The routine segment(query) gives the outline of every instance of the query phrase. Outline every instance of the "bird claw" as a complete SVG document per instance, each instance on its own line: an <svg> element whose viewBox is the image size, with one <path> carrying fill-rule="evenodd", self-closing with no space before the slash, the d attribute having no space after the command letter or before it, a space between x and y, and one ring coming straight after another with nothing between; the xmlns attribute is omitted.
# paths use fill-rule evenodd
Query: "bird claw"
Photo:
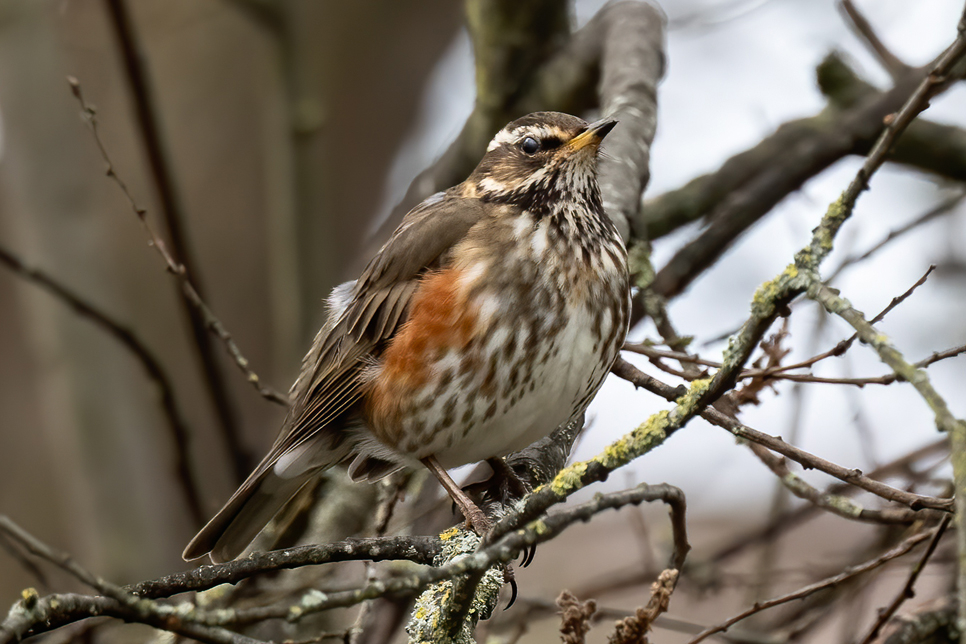
<svg viewBox="0 0 966 644"><path fill-rule="evenodd" d="M506 611L513 606L518 597L518 585L516 581L512 566L508 563L504 569L504 577L505 583L509 584L511 589L511 595L509 601L503 610Z"/></svg>

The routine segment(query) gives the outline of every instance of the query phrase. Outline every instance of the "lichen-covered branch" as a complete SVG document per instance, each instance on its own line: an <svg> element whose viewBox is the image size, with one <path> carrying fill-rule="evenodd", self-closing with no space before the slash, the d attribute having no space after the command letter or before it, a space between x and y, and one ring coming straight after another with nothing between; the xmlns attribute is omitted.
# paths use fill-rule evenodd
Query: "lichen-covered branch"
<svg viewBox="0 0 966 644"><path fill-rule="evenodd" d="M358 589L328 592L310 590L293 603L247 609L206 610L189 603L172 605L162 604L100 579L78 567L66 555L57 554L21 530L4 517L0 517L0 528L43 557L66 567L72 574L104 594L98 597L54 595L42 598L33 593L14 605L7 619L0 623L0 644L48 631L74 621L103 614L140 622L175 632L182 632L165 626L168 621L177 622L178 628L188 625L219 628L269 619L285 618L293 621L333 608L351 606L376 597L406 595L418 592L436 583L486 571L511 561L525 548L553 539L573 523L586 521L601 512L647 501L661 500L671 505L676 547L674 559L682 562L688 548L684 522L684 499L679 489L664 485L651 486L642 484L630 490L598 496L594 500L529 523L524 527L481 549L471 545L472 552L439 567L425 569L387 579L375 579ZM266 570L309 564L295 562L290 557L326 550L326 546L310 547L295 555L288 552L257 555L267 564ZM174 580L163 586L183 589L208 587L213 582L204 570L198 578L187 572L187 580ZM234 580L257 573L243 565ZM167 593L148 583L141 593ZM202 638L191 634L201 640L235 643L242 640ZM352 545L334 549L343 555ZM222 570L231 563L210 568ZM329 552L328 561L339 560Z"/></svg>
<svg viewBox="0 0 966 644"><path fill-rule="evenodd" d="M815 282L809 288L808 295L823 305L828 311L841 317L854 327L861 340L875 350L880 359L914 387L933 412L937 428L950 436L956 510L957 541L959 553L959 573L957 579L959 602L960 625L966 624L966 421L956 418L950 410L945 400L933 387L926 372L907 362L886 336L880 333L847 301L830 288L819 282Z"/></svg>
<svg viewBox="0 0 966 644"><path fill-rule="evenodd" d="M238 582L253 576L274 571L345 561L366 561L407 560L415 563L430 564L440 551L440 542L434 537L385 537L362 539L351 539L329 544L306 546L275 551L254 553L245 558L221 564L199 567L192 570L138 583L123 589L140 598L151 599L167 597L183 592L207 590L221 584ZM37 620L29 626L29 635L47 632L84 618L104 614L114 615L123 608L108 598L64 599L64 595L56 594L39 598L31 614L37 616Z"/></svg>
<svg viewBox="0 0 966 644"><path fill-rule="evenodd" d="M441 581L424 590L416 601L410 621L406 628L411 644L434 644L438 642L452 642L456 644L474 644L473 630L480 619L487 619L496 607L501 589L505 582L505 574L502 566L495 566L490 568L472 571L461 577ZM444 547L436 563L442 565L461 556L471 554L479 548L480 540L476 534L466 529L453 528L439 535Z"/></svg>
<svg viewBox="0 0 966 644"><path fill-rule="evenodd" d="M810 469L815 469L887 500L902 504L916 511L927 509L951 512L953 508L953 500L920 495L901 489L893 487L864 475L860 470L846 468L805 451L778 438L753 429L713 407L708 407L701 412L701 416L706 420L729 431L737 437L763 446ZM614 369L615 374L634 384L669 400L680 398L682 387L672 387L642 372L626 361L619 360ZM841 511L849 506L840 506Z"/></svg>
<svg viewBox="0 0 966 644"><path fill-rule="evenodd" d="M351 538L330 544L311 545L266 552L255 552L244 558L220 564L201 566L185 572L172 574L158 579L139 583L129 588L131 592L141 597L152 598L165 597L184 592L205 590L224 583L235 583L255 575L273 571L345 561L373 561L401 560L430 565L440 553L441 545L437 538L425 536L387 536L370 538Z"/></svg>
<svg viewBox="0 0 966 644"><path fill-rule="evenodd" d="M809 502L826 511L846 519L885 524L910 524L922 519L921 514L912 510L891 508L880 510L866 508L845 496L821 492L791 470L783 457L776 455L762 445L753 442L748 444L751 450L778 478L781 483L794 495Z"/></svg>
<svg viewBox="0 0 966 644"><path fill-rule="evenodd" d="M0 530L32 554L56 565L86 585L100 592L103 596L98 598L75 595L59 595L41 599L34 589L23 591L22 600L14 604L0 626L0 644L6 644L23 639L36 626L56 621L60 611L79 613L81 618L103 614L113 615L126 621L142 623L213 644L254 644L256 640L228 631L216 625L200 623L190 618L194 608L190 603L177 606L164 605L138 597L125 589L97 576L77 564L68 554L56 551L22 529L7 517L0 515Z"/></svg>

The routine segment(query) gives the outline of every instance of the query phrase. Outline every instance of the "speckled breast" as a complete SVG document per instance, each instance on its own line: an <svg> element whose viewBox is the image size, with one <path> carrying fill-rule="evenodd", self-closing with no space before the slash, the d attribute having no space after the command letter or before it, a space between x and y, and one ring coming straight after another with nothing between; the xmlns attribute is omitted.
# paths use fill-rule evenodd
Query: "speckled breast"
<svg viewBox="0 0 966 644"><path fill-rule="evenodd" d="M607 375L626 334L629 305L625 253L616 231L602 252L566 254L539 223L522 230L483 230L488 245L471 236L455 250L453 264L424 278L412 302L409 318L371 370L364 417L375 438L392 453L381 455L403 461L434 455L447 468L523 449L584 410Z"/></svg>

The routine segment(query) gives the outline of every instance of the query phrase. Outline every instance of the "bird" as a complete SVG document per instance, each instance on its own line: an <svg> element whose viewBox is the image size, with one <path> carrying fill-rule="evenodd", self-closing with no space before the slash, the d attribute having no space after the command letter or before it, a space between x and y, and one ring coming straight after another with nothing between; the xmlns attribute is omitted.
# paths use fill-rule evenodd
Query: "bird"
<svg viewBox="0 0 966 644"><path fill-rule="evenodd" d="M616 360L629 326L630 292L626 250L620 234L604 210L598 179L599 145L618 122L608 118L593 123L559 112L537 112L513 120L495 135L474 171L461 184L433 195L412 209L357 279L336 287L326 301L326 317L291 389L289 410L271 450L222 508L189 543L182 556L188 561L207 555L216 563L237 558L280 509L308 482L333 466L344 464L352 481L374 481L402 468L428 467L477 533L484 534L492 523L446 472L463 464L499 458L524 448L583 415Z"/></svg>

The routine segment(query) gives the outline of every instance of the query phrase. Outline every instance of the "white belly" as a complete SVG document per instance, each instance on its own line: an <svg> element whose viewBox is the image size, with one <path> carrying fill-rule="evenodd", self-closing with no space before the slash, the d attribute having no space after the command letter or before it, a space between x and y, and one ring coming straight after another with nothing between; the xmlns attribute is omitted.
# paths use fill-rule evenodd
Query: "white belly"
<svg viewBox="0 0 966 644"><path fill-rule="evenodd" d="M528 356L525 343L519 342L514 356L500 372L497 378L504 386L494 401L482 397L477 401L465 400L466 409L473 406L469 429L455 441L435 444L437 458L445 468L449 468L521 450L551 433L556 428L580 414L601 384L616 354L616 346L603 346L612 333L612 321L608 315L602 316L601 329L593 329L594 316L583 306L579 314L573 315L551 342L541 342ZM519 365L524 361L534 359L538 362L528 380ZM505 328L498 328L491 345L501 344L509 331ZM503 388L515 379L510 365L517 365L516 386L503 396ZM486 418L488 408L495 403L496 409L490 417Z"/></svg>

